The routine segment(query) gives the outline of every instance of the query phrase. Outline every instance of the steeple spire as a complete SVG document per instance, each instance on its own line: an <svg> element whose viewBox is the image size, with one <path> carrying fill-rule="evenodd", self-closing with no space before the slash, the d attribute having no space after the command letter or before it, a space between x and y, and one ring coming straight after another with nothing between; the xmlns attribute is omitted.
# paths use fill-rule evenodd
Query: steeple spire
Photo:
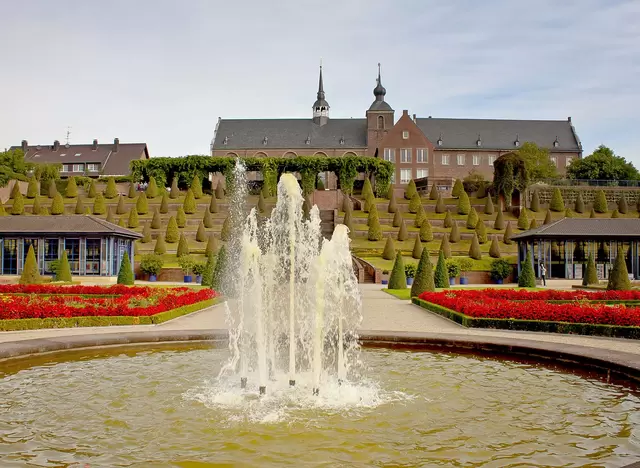
<svg viewBox="0 0 640 468"><path fill-rule="evenodd" d="M325 99L325 95L323 87L322 63L322 59L320 62L319 83L317 97L318 100L323 100Z"/></svg>
<svg viewBox="0 0 640 468"><path fill-rule="evenodd" d="M378 63L378 71L377 84L373 91L374 96L375 96L377 101L384 101L384 97L386 94L386 89L382 86L381 81L381 65L382 64Z"/></svg>
<svg viewBox="0 0 640 468"><path fill-rule="evenodd" d="M317 99L313 105L313 122L321 126L327 123L329 116L329 109L330 107L328 103L325 99L325 94L323 86L322 61L320 62L319 79L318 90L317 95Z"/></svg>

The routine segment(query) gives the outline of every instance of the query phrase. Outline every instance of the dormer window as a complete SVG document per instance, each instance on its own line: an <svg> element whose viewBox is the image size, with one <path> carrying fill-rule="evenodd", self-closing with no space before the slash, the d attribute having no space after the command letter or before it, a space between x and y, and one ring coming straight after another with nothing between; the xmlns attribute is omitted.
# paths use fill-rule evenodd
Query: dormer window
<svg viewBox="0 0 640 468"><path fill-rule="evenodd" d="M409 131L406 130L402 132L402 138L406 140L407 139L409 139Z"/></svg>
<svg viewBox="0 0 640 468"><path fill-rule="evenodd" d="M519 147L520 144L519 139L519 135L517 135L516 138L515 142L514 140L514 145L515 147Z"/></svg>
<svg viewBox="0 0 640 468"><path fill-rule="evenodd" d="M228 138L226 135L223 140L223 145L227 145L228 143Z"/></svg>
<svg viewBox="0 0 640 468"><path fill-rule="evenodd" d="M443 141L442 138L442 134L440 134L439 139L438 137L437 144L438 146L442 146Z"/></svg>
<svg viewBox="0 0 640 468"><path fill-rule="evenodd" d="M263 145L267 145L268 143L268 138L266 135L263 140Z"/></svg>
<svg viewBox="0 0 640 468"><path fill-rule="evenodd" d="M345 140L343 136L342 135L339 141L340 145L344 145L345 144Z"/></svg>
<svg viewBox="0 0 640 468"><path fill-rule="evenodd" d="M308 145L310 145L311 141L310 136L307 136L306 141L305 139L305 144Z"/></svg>
<svg viewBox="0 0 640 468"><path fill-rule="evenodd" d="M476 142L476 144L479 148L482 144L482 141L480 136L479 134Z"/></svg>
<svg viewBox="0 0 640 468"><path fill-rule="evenodd" d="M553 143L553 145L554 147L558 147L559 145L558 137L556 135L556 138Z"/></svg>

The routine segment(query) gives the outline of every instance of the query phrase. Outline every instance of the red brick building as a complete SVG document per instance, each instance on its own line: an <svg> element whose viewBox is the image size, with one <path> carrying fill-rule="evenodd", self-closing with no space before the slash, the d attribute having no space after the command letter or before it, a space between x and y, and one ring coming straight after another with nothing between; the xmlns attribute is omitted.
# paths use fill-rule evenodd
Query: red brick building
<svg viewBox="0 0 640 468"><path fill-rule="evenodd" d="M396 169L393 182L397 188L403 187L409 180L427 177L446 188L454 178L463 178L475 170L491 180L495 158L516 149L525 142L532 142L549 150L551 159L562 174L571 160L582 156L582 146L570 118L566 120L509 120L487 119L419 118L405 110L396 121L395 112L385 100L386 90L382 84L379 68L376 86L373 91L374 100L362 119L331 119L329 113L330 107L325 96L321 66L316 100L312 107L312 119L223 119L219 118L211 145L211 156L255 157L336 156L360 155L381 158L395 163ZM329 188L335 188L335 176L327 174L325 179Z"/></svg>

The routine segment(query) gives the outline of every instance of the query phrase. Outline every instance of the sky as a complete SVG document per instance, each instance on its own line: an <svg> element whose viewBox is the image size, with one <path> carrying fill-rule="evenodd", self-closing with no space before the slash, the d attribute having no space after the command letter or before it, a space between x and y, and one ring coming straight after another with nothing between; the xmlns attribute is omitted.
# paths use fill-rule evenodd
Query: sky
<svg viewBox="0 0 640 468"><path fill-rule="evenodd" d="M325 92L333 117L362 117L372 101L378 62L382 63L382 81L387 91L386 99L396 111L396 120L405 108L421 117L532 119L564 120L571 116L587 156L601 143L640 166L640 0L340 0L219 1L215 0L23 0L0 0L0 149L19 144L24 138L31 144L51 144L56 138L64 143L69 128L71 143L108 142L117 136L121 142L147 142L152 157L208 153L217 118L247 118L310 117L317 87L319 61L323 62Z"/></svg>

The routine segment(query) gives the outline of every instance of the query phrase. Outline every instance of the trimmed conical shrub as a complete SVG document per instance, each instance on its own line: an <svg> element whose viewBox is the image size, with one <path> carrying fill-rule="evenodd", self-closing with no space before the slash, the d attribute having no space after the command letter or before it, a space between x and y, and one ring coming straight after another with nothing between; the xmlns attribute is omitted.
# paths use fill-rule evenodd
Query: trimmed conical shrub
<svg viewBox="0 0 640 468"><path fill-rule="evenodd" d="M124 201L124 197L121 195L120 194L118 201L118 203L116 209L116 214L120 215L126 213L127 209L126 210L126 205Z"/></svg>
<svg viewBox="0 0 640 468"><path fill-rule="evenodd" d="M219 180L216 187L215 193L216 199L221 200L225 198L225 191L222 180Z"/></svg>
<svg viewBox="0 0 640 468"><path fill-rule="evenodd" d="M444 252L440 250L437 264L435 269L434 278L434 282L435 288L449 288L449 283L448 274L446 266L446 262Z"/></svg>
<svg viewBox="0 0 640 468"><path fill-rule="evenodd" d="M39 190L38 183L34 176L31 176L29 179L27 191L26 196L29 199L34 199L39 194Z"/></svg>
<svg viewBox="0 0 640 468"><path fill-rule="evenodd" d="M522 207L520 211L520 214L518 220L517 227L522 230L527 230L529 226L530 222L527 215L526 208Z"/></svg>
<svg viewBox="0 0 640 468"><path fill-rule="evenodd" d="M419 232L420 240L423 242L429 242L433 241L434 236L433 235L432 227L428 219L425 219L420 228L420 234Z"/></svg>
<svg viewBox="0 0 640 468"><path fill-rule="evenodd" d="M582 281L582 285L585 286L594 285L598 285L599 283L596 266L594 261L593 254L589 253L588 259L584 273Z"/></svg>
<svg viewBox="0 0 640 468"><path fill-rule="evenodd" d="M146 194L143 191L138 197L136 201L136 210L139 215L144 215L144 214L148 213L148 202Z"/></svg>
<svg viewBox="0 0 640 468"><path fill-rule="evenodd" d="M397 238L398 241L404 241L408 238L408 234L405 222L404 223L404 219L401 223L398 233Z"/></svg>
<svg viewBox="0 0 640 468"><path fill-rule="evenodd" d="M419 228L420 228L422 224L427 218L426 219L426 214L422 205L421 203L419 206L418 204L418 210L417 210L414 222L414 227Z"/></svg>
<svg viewBox="0 0 640 468"><path fill-rule="evenodd" d="M19 184L20 183L16 180L14 183L10 192L10 196L9 199L15 199L15 197L19 194L21 194Z"/></svg>
<svg viewBox="0 0 640 468"><path fill-rule="evenodd" d="M574 214L571 209L567 207L564 214L565 218L573 218L574 216Z"/></svg>
<svg viewBox="0 0 640 468"><path fill-rule="evenodd" d="M160 255L162 255L166 253L166 246L164 238L162 235L158 235L156 239L156 243L154 249L154 253Z"/></svg>
<svg viewBox="0 0 640 468"><path fill-rule="evenodd" d="M365 176L362 190L361 195L363 199L373 199L375 198L372 187L371 182L369 178Z"/></svg>
<svg viewBox="0 0 640 468"><path fill-rule="evenodd" d="M210 233L208 237L208 240L207 245L205 251L206 256L210 256L214 254L218 251L218 245L217 240L214 234Z"/></svg>
<svg viewBox="0 0 640 468"><path fill-rule="evenodd" d="M435 212L439 214L440 214L444 213L447 209L441 194L438 194L438 197L436 201Z"/></svg>
<svg viewBox="0 0 640 468"><path fill-rule="evenodd" d="M230 239L231 233L231 221L229 216L227 216L224 221L223 224L221 232L221 240L223 241L227 241Z"/></svg>
<svg viewBox="0 0 640 468"><path fill-rule="evenodd" d="M227 261L226 246L222 245L218 253L211 283L211 289L216 291L221 292L223 285Z"/></svg>
<svg viewBox="0 0 640 468"><path fill-rule="evenodd" d="M187 240L183 233L181 233L179 239L176 255L178 257L184 256L185 255L189 255L189 249Z"/></svg>
<svg viewBox="0 0 640 468"><path fill-rule="evenodd" d="M415 277L411 289L411 297L417 297L426 291L433 292L435 291L435 287L433 267L430 260L430 255L428 249L424 248L421 255L417 268Z"/></svg>
<svg viewBox="0 0 640 468"><path fill-rule="evenodd" d="M423 247L421 243L420 238L417 234L415 237L414 246L412 252L412 257L415 259L420 259L420 258L422 254Z"/></svg>
<svg viewBox="0 0 640 468"><path fill-rule="evenodd" d="M257 206L259 213L265 213L266 209L265 202L265 200L262 194L262 192L260 192L259 195L259 199L257 205Z"/></svg>
<svg viewBox="0 0 640 468"><path fill-rule="evenodd" d="M552 219L551 210L547 210L543 224L546 225L551 223L552 221Z"/></svg>
<svg viewBox="0 0 640 468"><path fill-rule="evenodd" d="M87 197L90 198L96 198L97 194L97 191L95 181L96 180L92 179L90 181L89 187L87 191Z"/></svg>
<svg viewBox="0 0 640 468"><path fill-rule="evenodd" d="M57 192L56 192L55 196L54 196L52 204L51 213L53 215L60 215L64 214L65 207L64 206L64 201L61 195Z"/></svg>
<svg viewBox="0 0 640 468"><path fill-rule="evenodd" d="M452 191L452 197L454 198L459 198L463 191L464 193L464 188L461 180L460 179L456 179L453 186Z"/></svg>
<svg viewBox="0 0 640 468"><path fill-rule="evenodd" d="M574 211L577 213L583 213L585 209L585 207L581 191L578 191L577 194L574 206Z"/></svg>
<svg viewBox="0 0 640 468"><path fill-rule="evenodd" d="M130 182L128 190L128 195L127 195L129 199L133 199L136 198L136 188L134 183L132 182Z"/></svg>
<svg viewBox="0 0 640 468"><path fill-rule="evenodd" d="M590 214L589 218L591 219L596 218L596 213L593 207L590 212Z"/></svg>
<svg viewBox="0 0 640 468"><path fill-rule="evenodd" d="M536 288L536 283L532 259L530 251L527 251L526 258L524 262L521 266L521 270L518 279L518 286L524 288Z"/></svg>
<svg viewBox="0 0 640 468"><path fill-rule="evenodd" d="M150 227L153 229L160 229L162 225L161 217L158 211L157 207L155 208Z"/></svg>
<svg viewBox="0 0 640 468"><path fill-rule="evenodd" d="M34 250L33 245L30 245L28 251L26 259L24 265L22 273L19 280L19 284L27 285L28 284L37 284L41 282L41 278L38 269L38 265L35 254Z"/></svg>
<svg viewBox="0 0 640 468"><path fill-rule="evenodd" d="M184 228L186 224L186 215L184 210L182 206L179 206L177 210L176 217L176 221L179 228Z"/></svg>
<svg viewBox="0 0 640 468"><path fill-rule="evenodd" d="M109 206L107 210L107 216L106 221L110 223L114 223L115 225L115 217L113 211L113 207L111 206Z"/></svg>
<svg viewBox="0 0 640 468"><path fill-rule="evenodd" d="M187 191L183 205L184 212L188 214L192 214L195 213L196 209L196 204L195 197L193 192L190 187Z"/></svg>
<svg viewBox="0 0 640 468"><path fill-rule="evenodd" d="M478 235L474 232L473 238L470 246L469 253L469 257L476 260L480 260L482 257L482 255L479 242Z"/></svg>
<svg viewBox="0 0 640 468"><path fill-rule="evenodd" d="M555 188L553 191L550 206L551 211L559 212L563 212L565 209L564 200L563 200L561 192L559 188Z"/></svg>
<svg viewBox="0 0 640 468"><path fill-rule="evenodd" d="M619 213L624 214L628 213L628 205L626 199L626 198L623 194L618 201L618 209Z"/></svg>
<svg viewBox="0 0 640 468"><path fill-rule="evenodd" d="M476 198L481 199L487 197L487 189L486 184L485 182L481 182L476 193Z"/></svg>
<svg viewBox="0 0 640 468"><path fill-rule="evenodd" d="M344 197L343 195L342 207L342 211L345 213L353 210L353 207L351 201L349 197L345 195Z"/></svg>
<svg viewBox="0 0 640 468"><path fill-rule="evenodd" d="M195 198L199 199L203 197L202 186L202 179L200 175L199 174L195 174L191 185L191 189Z"/></svg>
<svg viewBox="0 0 640 468"><path fill-rule="evenodd" d="M213 220L211 216L211 213L207 210L206 209L204 215L203 219L203 223L205 228L212 228L213 226Z"/></svg>
<svg viewBox="0 0 640 468"><path fill-rule="evenodd" d="M123 227L127 227L127 221L124 216L120 216L118 223L118 226Z"/></svg>
<svg viewBox="0 0 640 468"><path fill-rule="evenodd" d="M475 232L478 238L479 244L483 244L487 242L487 233L485 225L483 221L479 219L475 227Z"/></svg>
<svg viewBox="0 0 640 468"><path fill-rule="evenodd" d="M631 283L628 276L628 270L626 265L624 249L620 248L617 253L613 268L610 272L607 286L607 290L631 290Z"/></svg>
<svg viewBox="0 0 640 468"><path fill-rule="evenodd" d="M61 258L55 273L55 277L56 281L65 282L72 282L72 276L69 262L68 261L67 251L63 249Z"/></svg>
<svg viewBox="0 0 640 468"><path fill-rule="evenodd" d="M504 221L502 210L498 210L496 216L494 223L494 229L500 230L504 229L505 226Z"/></svg>
<svg viewBox="0 0 640 468"><path fill-rule="evenodd" d="M39 215L42 209L41 203L40 202L40 198L36 193L36 197L34 197L34 200L32 208L32 214L37 215Z"/></svg>
<svg viewBox="0 0 640 468"><path fill-rule="evenodd" d="M5 209L1 199L0 200L0 216L7 216L7 213Z"/></svg>
<svg viewBox="0 0 640 468"><path fill-rule="evenodd" d="M452 217L451 212L447 209L443 222L443 227L446 228L451 228L453 224L453 220Z"/></svg>
<svg viewBox="0 0 640 468"><path fill-rule="evenodd" d="M388 213L395 213L397 210L397 203L396 201L394 192L392 190L391 195L391 199L389 200L388 209L387 208Z"/></svg>
<svg viewBox="0 0 640 468"><path fill-rule="evenodd" d="M132 208L129 212L128 220L127 223L127 227L130 228L137 228L139 225L139 220L138 215L135 209Z"/></svg>
<svg viewBox="0 0 640 468"><path fill-rule="evenodd" d="M394 215L394 217L392 221L392 226L395 227L400 227L400 223L401 224L403 219L402 215L400 211L397 211Z"/></svg>
<svg viewBox="0 0 640 468"><path fill-rule="evenodd" d="M168 243L176 243L179 239L180 233L175 217L171 216L168 222L165 234L165 241Z"/></svg>
<svg viewBox="0 0 640 468"><path fill-rule="evenodd" d="M395 197L395 191L393 187L394 186L390 184L388 190L387 189L386 199L391 200L392 197Z"/></svg>
<svg viewBox="0 0 640 468"><path fill-rule="evenodd" d="M395 257L394 264L390 276L388 285L388 289L406 289L407 286L406 281L406 277L404 263L400 250Z"/></svg>
<svg viewBox="0 0 640 468"><path fill-rule="evenodd" d="M161 203L160 202L159 212L165 214L169 212L169 207L168 202L169 200L167 192L164 192L162 196Z"/></svg>
<svg viewBox="0 0 640 468"><path fill-rule="evenodd" d="M467 216L466 225L467 229L474 229L479 219L478 215L474 207L471 207L471 209L468 214Z"/></svg>
<svg viewBox="0 0 640 468"><path fill-rule="evenodd" d="M376 205L372 205L370 211L369 209L367 220L367 226L369 226L374 218L379 218Z"/></svg>
<svg viewBox="0 0 640 468"><path fill-rule="evenodd" d="M75 214L83 214L85 210L84 204L82 198L78 196L77 199L75 207Z"/></svg>
<svg viewBox="0 0 640 468"><path fill-rule="evenodd" d="M408 184L405 190L405 199L410 200L412 199L414 195L418 195L416 187L415 182L412 178Z"/></svg>
<svg viewBox="0 0 640 468"><path fill-rule="evenodd" d="M393 240L390 235L389 237L388 235L382 255L382 258L387 260L391 260L395 258L395 248Z"/></svg>
<svg viewBox="0 0 640 468"><path fill-rule="evenodd" d="M209 206L209 210L207 210L211 213L218 213L219 209L217 204L217 200L215 195L216 194L212 193Z"/></svg>
<svg viewBox="0 0 640 468"><path fill-rule="evenodd" d="M120 268L117 279L117 284L128 285L134 285L134 273L133 273L128 253L129 252L125 251L121 263Z"/></svg>
<svg viewBox="0 0 640 468"><path fill-rule="evenodd" d="M451 251L448 234L445 233L442 238L439 250L443 252L445 256L445 258L450 258L451 256Z"/></svg>
<svg viewBox="0 0 640 468"><path fill-rule="evenodd" d="M382 239L382 230L377 215L372 221L369 226L367 237L369 241L378 241Z"/></svg>
<svg viewBox="0 0 640 468"><path fill-rule="evenodd" d="M92 211L94 215L102 215L106 213L106 205L105 200L102 194L98 193L99 194L96 194L93 206L93 210Z"/></svg>
<svg viewBox="0 0 640 468"><path fill-rule="evenodd" d="M529 226L529 230L536 229L538 227L537 224L537 220L534 218L533 217Z"/></svg>
<svg viewBox="0 0 640 468"><path fill-rule="evenodd" d="M619 209L614 209L612 213L611 218L619 218L620 216L618 210Z"/></svg>
<svg viewBox="0 0 640 468"><path fill-rule="evenodd" d="M471 208L469 198L465 191L463 190L459 195L457 208L458 214L465 215L469 213Z"/></svg>
<svg viewBox="0 0 640 468"><path fill-rule="evenodd" d="M151 229L149 224L148 222L144 225L142 233L143 237L140 241L142 243L147 243L151 242L152 239L151 234Z"/></svg>
<svg viewBox="0 0 640 468"><path fill-rule="evenodd" d="M201 221L198 227L196 234L196 241L200 242L204 242L208 239L207 238L205 227L203 222Z"/></svg>
<svg viewBox="0 0 640 468"><path fill-rule="evenodd" d="M145 193L147 198L153 199L158 196L159 192L157 184L155 178L151 176L148 183Z"/></svg>
<svg viewBox="0 0 640 468"><path fill-rule="evenodd" d="M353 217L352 211L346 211L345 214L343 218L343 222L342 222L349 230L350 235L353 231L352 222L352 215Z"/></svg>
<svg viewBox="0 0 640 468"><path fill-rule="evenodd" d="M606 196L603 190L598 190L595 195L594 203L593 204L593 209L598 213L606 213L608 210L608 205L607 201Z"/></svg>
<svg viewBox="0 0 640 468"><path fill-rule="evenodd" d="M43 206L38 213L38 214L42 216L46 216L50 215L48 208L45 206Z"/></svg>
<svg viewBox="0 0 640 468"><path fill-rule="evenodd" d="M178 181L176 177L175 176L172 180L169 196L172 199L178 199L180 195L180 191L178 185Z"/></svg>
<svg viewBox="0 0 640 468"><path fill-rule="evenodd" d="M201 285L204 286L211 287L211 284L215 268L215 254L207 254L207 260L204 271L202 275Z"/></svg>
<svg viewBox="0 0 640 468"><path fill-rule="evenodd" d="M500 258L501 254L498 241L496 235L492 236L492 240L490 245L489 252L490 257L495 258Z"/></svg>
<svg viewBox="0 0 640 468"><path fill-rule="evenodd" d="M57 187L55 181L56 180L50 179L47 193L49 198L52 199L53 199L56 193L58 193Z"/></svg>
<svg viewBox="0 0 640 468"><path fill-rule="evenodd" d="M454 221L449 235L449 240L451 243L455 243L459 242L461 237L460 236L459 227L457 221Z"/></svg>
<svg viewBox="0 0 640 468"><path fill-rule="evenodd" d="M24 212L24 199L21 193L17 192L13 201L11 212L12 215L22 215Z"/></svg>
<svg viewBox="0 0 640 468"><path fill-rule="evenodd" d="M118 192L115 180L113 177L109 177L107 181L107 185L106 186L104 196L105 194L105 198L110 199L116 198L118 196Z"/></svg>
<svg viewBox="0 0 640 468"><path fill-rule="evenodd" d="M513 243L512 238L513 235L510 221L508 221L506 227L505 232L503 236L503 243L507 245L509 245Z"/></svg>
<svg viewBox="0 0 640 468"><path fill-rule="evenodd" d="M530 209L533 212L539 212L540 210L540 205L538 192L539 191L535 190L533 192L529 210Z"/></svg>
<svg viewBox="0 0 640 468"><path fill-rule="evenodd" d="M494 207L493 202L491 197L487 197L486 200L484 210L484 214L490 215L494 214Z"/></svg>
<svg viewBox="0 0 640 468"><path fill-rule="evenodd" d="M65 191L65 197L68 198L74 198L78 196L78 191L76 182L74 177L73 176L68 179Z"/></svg>
<svg viewBox="0 0 640 468"><path fill-rule="evenodd" d="M92 211L90 207L86 206L84 212L85 215L91 215L92 213Z"/></svg>
<svg viewBox="0 0 640 468"><path fill-rule="evenodd" d="M430 201L431 200L437 200L439 195L436 184L432 184L429 196Z"/></svg>
<svg viewBox="0 0 640 468"><path fill-rule="evenodd" d="M421 200L417 193L410 199L408 206L408 209L410 213L416 213L418 210L418 208L421 204Z"/></svg>

